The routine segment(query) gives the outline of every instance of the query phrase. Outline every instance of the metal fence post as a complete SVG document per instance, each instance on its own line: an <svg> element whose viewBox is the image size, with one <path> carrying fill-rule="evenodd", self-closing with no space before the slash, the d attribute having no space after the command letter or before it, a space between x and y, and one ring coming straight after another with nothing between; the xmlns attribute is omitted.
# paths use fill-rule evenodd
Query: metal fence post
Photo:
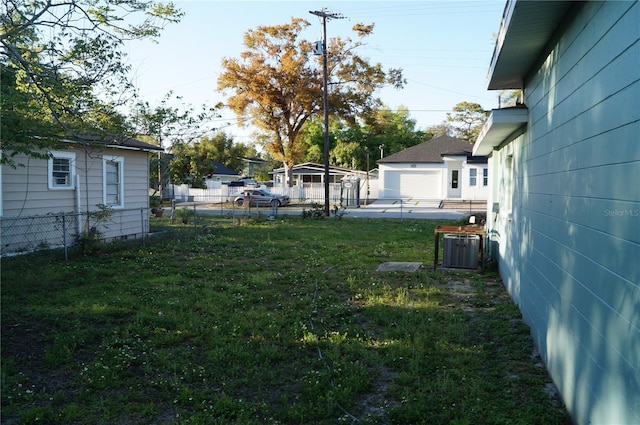
<svg viewBox="0 0 640 425"><path fill-rule="evenodd" d="M142 242L143 246L147 245L146 244L146 237L147 229L145 228L144 213L145 208L141 206L140 211L141 222Z"/></svg>
<svg viewBox="0 0 640 425"><path fill-rule="evenodd" d="M66 227L66 215L64 212L62 215L63 241L63 245L65 261L68 261L68 254L67 241L66 234L67 236Z"/></svg>
<svg viewBox="0 0 640 425"><path fill-rule="evenodd" d="M194 230L196 238L198 236L197 223L196 205L195 203L193 206L193 214Z"/></svg>

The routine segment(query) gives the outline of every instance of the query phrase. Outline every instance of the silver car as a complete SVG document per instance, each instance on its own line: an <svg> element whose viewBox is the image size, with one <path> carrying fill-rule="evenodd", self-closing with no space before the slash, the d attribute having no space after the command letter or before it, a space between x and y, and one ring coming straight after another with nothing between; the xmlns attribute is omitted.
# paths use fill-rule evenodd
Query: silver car
<svg viewBox="0 0 640 425"><path fill-rule="evenodd" d="M234 201L237 206L245 206L245 199L249 199L249 205L262 207L271 206L285 206L289 204L290 200L289 196L274 194L264 189L245 189L240 195L236 197Z"/></svg>

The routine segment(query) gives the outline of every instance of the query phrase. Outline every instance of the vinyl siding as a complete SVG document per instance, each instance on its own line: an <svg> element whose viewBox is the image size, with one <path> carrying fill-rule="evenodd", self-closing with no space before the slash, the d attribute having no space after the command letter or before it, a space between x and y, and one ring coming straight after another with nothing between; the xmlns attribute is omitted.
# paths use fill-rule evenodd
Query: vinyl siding
<svg viewBox="0 0 640 425"><path fill-rule="evenodd" d="M549 370L576 422L581 423L640 423L640 215L640 71L640 5L636 2L588 2L574 10L564 23L538 69L525 82L525 100L531 115L526 133L495 153L491 161L492 172L498 173L496 184L505 188L509 179L506 163L509 155L513 155L513 189L511 193L493 192L497 202L513 205L512 212L500 211L490 233L498 246L501 274L509 291L520 307Z"/></svg>
<svg viewBox="0 0 640 425"><path fill-rule="evenodd" d="M122 209L115 209L110 222L100 228L106 238L139 237L148 231L148 186L149 182L148 161L148 153L135 150L105 148L100 150L94 149L86 153L81 149L71 145L67 151L76 153L75 172L79 181L79 187L69 190L51 190L48 186L48 161L24 157L16 157L16 163L23 165L16 168L3 166L1 170L2 174L2 215L15 231L18 222L7 220L13 217L43 216L51 214L96 211L97 205L103 203L103 155L123 157L123 195L124 201ZM76 223L69 226L77 230L81 224ZM76 205L76 196L80 198L80 206ZM9 234L10 230L2 228Z"/></svg>

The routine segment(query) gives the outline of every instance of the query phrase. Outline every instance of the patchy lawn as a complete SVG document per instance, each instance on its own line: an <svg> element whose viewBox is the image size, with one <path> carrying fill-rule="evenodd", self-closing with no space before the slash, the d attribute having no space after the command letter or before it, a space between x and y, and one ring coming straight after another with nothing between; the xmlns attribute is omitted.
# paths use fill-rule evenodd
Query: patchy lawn
<svg viewBox="0 0 640 425"><path fill-rule="evenodd" d="M272 221L245 219L233 227L228 219L210 218L195 238L193 226L171 225L167 218L156 219L167 231L146 244L111 245L89 254L75 253L67 263L55 252L2 259L2 423L187 424L323 424L346 423L377 424L571 424L559 399L549 395L550 380L534 350L527 328L496 274L432 272L434 221L342 219L304 220L296 216ZM422 262L426 266L414 272L377 272L378 264L393 261Z"/></svg>

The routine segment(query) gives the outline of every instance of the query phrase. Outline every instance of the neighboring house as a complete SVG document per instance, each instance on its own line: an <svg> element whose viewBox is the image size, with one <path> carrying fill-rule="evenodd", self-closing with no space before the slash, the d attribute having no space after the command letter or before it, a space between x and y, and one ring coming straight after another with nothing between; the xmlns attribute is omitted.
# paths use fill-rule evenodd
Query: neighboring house
<svg viewBox="0 0 640 425"><path fill-rule="evenodd" d="M493 110L474 147L474 155L489 155L491 190L487 211L487 229L492 256L496 259L504 283L530 327L536 345L576 424L640 424L640 4L636 1L568 2L508 1L490 68L488 86L490 90L523 89L525 107Z"/></svg>
<svg viewBox="0 0 640 425"><path fill-rule="evenodd" d="M309 162L299 164L292 166L292 173L294 182L293 186L309 187L315 184L324 184L325 169L323 164ZM343 178L350 176L357 176L362 179L366 178L366 172L359 171L341 167L333 166L329 166L329 183L334 184L339 184ZM274 186L283 185L286 170L282 167L272 171Z"/></svg>
<svg viewBox="0 0 640 425"><path fill-rule="evenodd" d="M240 179L240 175L235 171L221 163L217 161L212 161L215 168L215 171L210 175L206 177L205 182L207 188L219 188L222 182L227 182L234 181Z"/></svg>
<svg viewBox="0 0 640 425"><path fill-rule="evenodd" d="M331 203L340 203L344 206L351 207L358 206L362 203L377 198L377 170L363 171L334 166L329 166L329 198ZM272 171L274 190L282 194L286 194L295 200L300 199L313 200L321 203L325 197L325 169L323 164L308 162L292 166L292 172L294 184L292 188L284 188L283 184L285 177L285 168L280 168Z"/></svg>
<svg viewBox="0 0 640 425"><path fill-rule="evenodd" d="M488 195L489 174L486 156L472 156L472 145L450 136L441 136L376 161L379 167L379 198L391 199L458 200L486 200Z"/></svg>
<svg viewBox="0 0 640 425"><path fill-rule="evenodd" d="M140 237L148 233L149 179L149 152L163 151L159 147L131 139L109 142L98 141L95 137L61 141L61 148L47 151L50 155L50 159L37 159L23 155L14 156L15 168L4 165L0 167L0 218L2 226L2 253L33 249L39 246L56 246L62 244L61 227L66 229L65 238L90 230L86 220L87 213L99 211L99 205L105 205L113 211L111 217L100 230L106 239L133 237Z"/></svg>
<svg viewBox="0 0 640 425"><path fill-rule="evenodd" d="M243 176L251 178L255 176L256 172L260 171L262 168L266 166L267 163L268 162L260 158L240 158L243 162L244 166L242 172L243 172Z"/></svg>

